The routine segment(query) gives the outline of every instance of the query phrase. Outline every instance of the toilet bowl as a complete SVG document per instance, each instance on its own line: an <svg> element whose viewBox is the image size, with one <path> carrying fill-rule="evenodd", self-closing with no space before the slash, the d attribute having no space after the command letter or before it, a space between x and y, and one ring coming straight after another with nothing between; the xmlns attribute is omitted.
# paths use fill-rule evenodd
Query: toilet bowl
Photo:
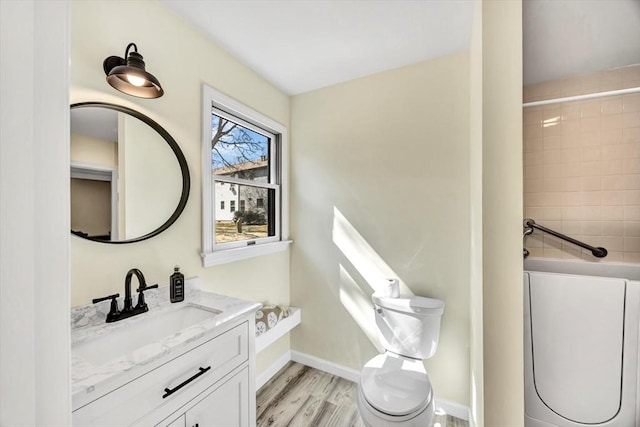
<svg viewBox="0 0 640 427"><path fill-rule="evenodd" d="M362 369L358 390L358 408L364 424L369 427L395 426L412 427L423 427L432 425L434 415L434 400L432 387L422 360L431 357L435 352L439 335L440 321L444 308L443 301L423 297L403 296L396 298L381 297L374 294L373 298L378 333L386 351L369 360Z"/></svg>
<svg viewBox="0 0 640 427"><path fill-rule="evenodd" d="M361 373L358 401L361 415L366 425L373 427L393 425L422 427L431 425L434 414L433 395L430 381L421 360L407 358L390 352L386 352L375 357L366 363Z"/></svg>

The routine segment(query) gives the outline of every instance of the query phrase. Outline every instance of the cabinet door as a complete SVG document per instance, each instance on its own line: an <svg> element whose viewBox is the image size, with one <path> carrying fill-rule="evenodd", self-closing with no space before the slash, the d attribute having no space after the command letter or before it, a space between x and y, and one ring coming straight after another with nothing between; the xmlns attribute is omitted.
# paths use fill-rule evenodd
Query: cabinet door
<svg viewBox="0 0 640 427"><path fill-rule="evenodd" d="M249 408L249 373L247 367L230 378L216 389L201 400L186 412L186 427L243 427L248 425L249 416L248 412Z"/></svg>
<svg viewBox="0 0 640 427"><path fill-rule="evenodd" d="M166 423L167 419L156 426L157 427L185 427L186 425L185 414L181 414L179 418L175 419L171 422L170 423Z"/></svg>

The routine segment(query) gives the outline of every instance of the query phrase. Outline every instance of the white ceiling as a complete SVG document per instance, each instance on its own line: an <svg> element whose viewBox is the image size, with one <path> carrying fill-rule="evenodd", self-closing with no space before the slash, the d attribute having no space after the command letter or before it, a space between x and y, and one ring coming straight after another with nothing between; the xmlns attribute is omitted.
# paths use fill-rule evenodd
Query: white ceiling
<svg viewBox="0 0 640 427"><path fill-rule="evenodd" d="M524 83L529 84L566 77L571 75L588 73L640 63L640 0L523 0L523 33Z"/></svg>
<svg viewBox="0 0 640 427"><path fill-rule="evenodd" d="M70 112L71 134L77 134L105 141L118 142L118 115L117 111L104 108L92 107L83 107L81 108L72 108Z"/></svg>
<svg viewBox="0 0 640 427"><path fill-rule="evenodd" d="M382 71L442 56L469 47L473 9L472 0L178 0L161 1L241 61L288 94L297 94ZM524 83L527 84L640 63L640 0L523 0L523 39Z"/></svg>
<svg viewBox="0 0 640 427"><path fill-rule="evenodd" d="M296 94L444 55L469 48L473 5L471 0L343 0L285 1L263 0L230 1L176 0L162 0L172 9L241 61L288 94Z"/></svg>

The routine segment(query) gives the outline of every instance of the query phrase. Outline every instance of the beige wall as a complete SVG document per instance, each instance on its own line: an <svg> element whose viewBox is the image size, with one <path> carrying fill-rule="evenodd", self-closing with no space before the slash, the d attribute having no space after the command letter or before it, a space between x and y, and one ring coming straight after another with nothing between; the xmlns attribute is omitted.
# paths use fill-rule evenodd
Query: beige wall
<svg viewBox="0 0 640 427"><path fill-rule="evenodd" d="M72 162L85 163L89 164L113 167L117 167L117 144L113 141L108 141L77 134L71 134L70 141L70 158Z"/></svg>
<svg viewBox="0 0 640 427"><path fill-rule="evenodd" d="M522 174L522 1L484 0L482 14L482 39L483 159L483 288L484 322L483 326L484 366L484 425L493 427L504 426L514 427L523 425L524 404L523 387L523 341Z"/></svg>
<svg viewBox="0 0 640 427"><path fill-rule="evenodd" d="M75 237L71 237L71 306L89 303L89 299L123 291L125 273L133 266L143 271L149 283L167 284L174 265L179 265L187 277L200 276L206 290L256 301L289 304L289 256L286 252L205 269L201 265L201 93L204 82L288 127L289 120L289 98L193 29L158 2L138 1L103 1L81 2L71 2L71 102L92 101L110 102L134 108L156 121L172 135L184 152L191 174L191 193L185 211L172 227L160 235L144 242L124 245L110 245L88 241ZM149 69L159 79L166 93L162 98L151 100L139 99L118 92L106 83L101 63L108 55L122 56L129 42L135 42ZM288 336L277 344L281 350L274 358L288 349ZM258 358L259 367L269 363Z"/></svg>
<svg viewBox="0 0 640 427"><path fill-rule="evenodd" d="M524 204L525 216L541 224L593 245L605 247L609 253L605 259L594 258L591 252L536 231L533 235L527 238L525 245L534 257L583 259L589 261L610 261L640 263L640 93L609 97L524 108ZM526 86L524 90L525 102L556 98L640 86L640 65L617 69Z"/></svg>
<svg viewBox="0 0 640 427"><path fill-rule="evenodd" d="M482 236L483 232L482 221L482 118L482 75L482 4L481 0L475 0L474 5L470 51L470 105L469 144L470 212L470 267L469 288L470 310L470 349L469 353L470 361L470 388L469 392L470 422L471 427L483 425L484 414L483 399L484 388L483 375L483 271Z"/></svg>
<svg viewBox="0 0 640 427"><path fill-rule="evenodd" d="M178 161L170 146L158 135L156 131L141 120L123 113L119 113L119 186L119 201L123 212L118 221L125 231L118 236L118 240L137 238L153 231L165 223L175 210L182 193L182 177Z"/></svg>
<svg viewBox="0 0 640 427"><path fill-rule="evenodd" d="M292 186L291 209L293 245L291 259L291 303L303 309L303 322L292 334L292 348L358 370L377 352L370 295L383 278L396 276L415 294L442 299L446 303L438 351L426 364L438 398L469 405L469 230L470 226L469 165L469 53L465 51L437 59L382 73L293 97L291 111L292 135Z"/></svg>
<svg viewBox="0 0 640 427"><path fill-rule="evenodd" d="M70 217L71 230L78 231L94 236L108 235L111 229L111 181L106 181L76 178L71 178L70 190L71 218Z"/></svg>

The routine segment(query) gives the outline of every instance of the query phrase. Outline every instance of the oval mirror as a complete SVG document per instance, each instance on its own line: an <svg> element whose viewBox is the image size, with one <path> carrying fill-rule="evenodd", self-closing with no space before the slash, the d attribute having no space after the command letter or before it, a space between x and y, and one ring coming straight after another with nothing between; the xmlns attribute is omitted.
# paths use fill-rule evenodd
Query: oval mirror
<svg viewBox="0 0 640 427"><path fill-rule="evenodd" d="M71 139L70 143L71 177L71 233L82 238L105 243L129 243L141 241L158 235L172 225L183 211L188 198L190 187L190 176L185 158L176 141L157 123L148 117L132 109L112 104L93 102L71 104Z"/></svg>

